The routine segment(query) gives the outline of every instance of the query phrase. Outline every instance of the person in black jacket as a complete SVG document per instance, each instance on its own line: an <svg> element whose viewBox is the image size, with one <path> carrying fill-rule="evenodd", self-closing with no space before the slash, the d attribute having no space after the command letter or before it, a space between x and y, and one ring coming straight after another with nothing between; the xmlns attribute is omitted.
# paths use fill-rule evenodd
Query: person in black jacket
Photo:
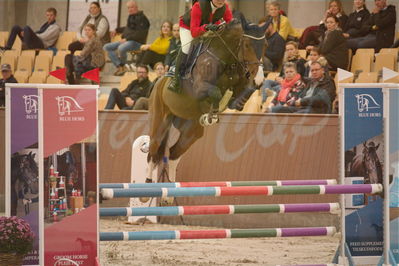
<svg viewBox="0 0 399 266"><path fill-rule="evenodd" d="M337 68L346 69L348 65L348 50L346 40L343 35L342 31L338 27L339 19L332 15L327 17L325 24L326 24L327 30L320 45L320 53L327 59L330 70L337 70Z"/></svg>
<svg viewBox="0 0 399 266"><path fill-rule="evenodd" d="M168 71L171 66L175 66L175 62L179 51L181 47L180 32L179 33L180 28L178 23L177 25L177 23L173 25L172 30L172 36L174 36L170 39L170 43L168 53L165 58L164 64L165 66L165 70Z"/></svg>
<svg viewBox="0 0 399 266"><path fill-rule="evenodd" d="M109 43L104 46L104 50L108 52L110 58L113 63L117 68L117 71L113 75L122 76L126 72L125 65L127 57L127 52L134 50L140 50L140 46L146 43L146 41L150 25L149 19L145 16L143 12L138 10L138 4L134 1L129 1L127 4L128 14L129 14L126 27L118 28L115 31L111 32L111 36L115 36L116 33L122 33L122 40L117 42ZM119 54L119 58L117 54L117 50Z"/></svg>
<svg viewBox="0 0 399 266"><path fill-rule="evenodd" d="M361 29L361 33L364 37L355 38L348 41L348 46L353 50L360 48L374 48L377 53L382 48L386 48L391 47L394 41L395 35L396 13L395 6L391 5L387 5L387 0L375 0L375 7L372 12L368 19Z"/></svg>
<svg viewBox="0 0 399 266"><path fill-rule="evenodd" d="M370 13L367 8L365 2L365 0L354 0L354 5L355 11L350 14L348 19L344 28L342 28L342 29L344 33L344 37L350 39L360 37L362 37L361 32L362 27L368 19L370 15Z"/></svg>
<svg viewBox="0 0 399 266"><path fill-rule="evenodd" d="M272 108L272 112L277 113L331 113L331 105L336 95L334 82L327 74L326 76L324 68L319 62L315 62L310 65L311 71L311 78L308 82L305 89L299 94L299 99L295 101L295 106L276 106Z"/></svg>
<svg viewBox="0 0 399 266"><path fill-rule="evenodd" d="M5 84L8 83L18 83L17 81L12 74L12 70L10 65L8 64L3 64L2 66L1 64L1 69L2 79L0 79L0 107L4 107L5 105Z"/></svg>
<svg viewBox="0 0 399 266"><path fill-rule="evenodd" d="M109 110L113 110L116 104L121 110L132 110L137 100L141 97L145 97L150 94L148 93L152 87L152 83L148 78L148 74L149 68L145 65L138 65L137 68L137 79L133 81L128 85L126 89L121 92L119 89L115 88L112 89L110 94L106 105L104 109Z"/></svg>
<svg viewBox="0 0 399 266"><path fill-rule="evenodd" d="M285 50L285 41L274 28L272 21L266 31L266 37L268 45L265 51L265 54L263 60L264 66L264 70L269 71L277 71L277 70L283 59Z"/></svg>

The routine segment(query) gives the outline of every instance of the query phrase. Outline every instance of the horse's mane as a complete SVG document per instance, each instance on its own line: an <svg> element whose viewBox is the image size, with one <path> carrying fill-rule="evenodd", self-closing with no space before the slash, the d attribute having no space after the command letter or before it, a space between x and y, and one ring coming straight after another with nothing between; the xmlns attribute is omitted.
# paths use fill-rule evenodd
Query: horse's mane
<svg viewBox="0 0 399 266"><path fill-rule="evenodd" d="M204 41L213 39L218 38L217 35L220 35L226 42L227 43L231 44L232 41L237 40L244 34L241 23L237 20L233 19L232 21L227 24L223 26L222 25L223 29L219 31L221 32L213 32L209 31L205 33L199 38L195 38L192 43L197 43L201 41Z"/></svg>

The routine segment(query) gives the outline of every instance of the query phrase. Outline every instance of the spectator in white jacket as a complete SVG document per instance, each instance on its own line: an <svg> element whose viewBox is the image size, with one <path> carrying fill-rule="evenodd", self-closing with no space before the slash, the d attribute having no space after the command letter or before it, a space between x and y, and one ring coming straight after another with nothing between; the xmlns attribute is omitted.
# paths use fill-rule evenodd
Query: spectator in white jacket
<svg viewBox="0 0 399 266"><path fill-rule="evenodd" d="M47 21L42 25L38 31L34 32L29 26L22 27L15 25L12 29L9 38L5 47L0 47L3 50L10 50L14 43L17 36L18 35L27 49L43 49L54 46L61 32L61 28L56 22L56 18L57 12L55 8L48 8L46 11L46 15Z"/></svg>

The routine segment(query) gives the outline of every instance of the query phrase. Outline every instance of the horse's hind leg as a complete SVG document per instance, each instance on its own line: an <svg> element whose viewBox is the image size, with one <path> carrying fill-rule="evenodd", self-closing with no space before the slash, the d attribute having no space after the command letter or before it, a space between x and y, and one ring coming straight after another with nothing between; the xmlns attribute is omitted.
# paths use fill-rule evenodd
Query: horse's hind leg
<svg viewBox="0 0 399 266"><path fill-rule="evenodd" d="M176 160L180 158L191 146L195 141L202 137L204 132L204 128L197 122L199 121L189 120L175 119L173 125L180 131L180 135L177 141L170 149L170 153L169 160Z"/></svg>

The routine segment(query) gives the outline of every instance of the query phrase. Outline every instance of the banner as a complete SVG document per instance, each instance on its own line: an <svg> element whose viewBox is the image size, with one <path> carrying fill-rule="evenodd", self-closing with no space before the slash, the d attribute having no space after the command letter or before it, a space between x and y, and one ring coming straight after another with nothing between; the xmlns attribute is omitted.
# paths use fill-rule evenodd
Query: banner
<svg viewBox="0 0 399 266"><path fill-rule="evenodd" d="M37 88L27 87L22 87L7 86L6 129L6 179L6 216L19 216L29 223L35 235L33 247L33 250L26 255L23 262L24 265L39 265L39 189L38 166L38 92Z"/></svg>
<svg viewBox="0 0 399 266"><path fill-rule="evenodd" d="M357 184L362 183L366 184L383 183L384 151L383 118L383 97L382 88L354 87L344 88L344 150L345 154L344 163L345 184ZM375 257L375 262L382 255L383 249L383 200L381 195L354 194L345 196L346 208L346 216L345 220L346 232L345 240L351 254L355 261L364 258L370 263L373 263L371 257Z"/></svg>
<svg viewBox="0 0 399 266"><path fill-rule="evenodd" d="M391 253L397 264L399 261L399 104L398 106L399 98L399 88L397 89L390 89L389 92L389 139L388 137L389 145L389 168L388 170L390 182L389 193L390 191L390 203L389 207L390 217L390 245Z"/></svg>
<svg viewBox="0 0 399 266"><path fill-rule="evenodd" d="M97 177L97 89L73 88L43 88L39 95L41 102L39 120L41 130L39 137L42 142L40 148L43 160L44 198L43 202L44 222L44 265L95 265L98 244Z"/></svg>

